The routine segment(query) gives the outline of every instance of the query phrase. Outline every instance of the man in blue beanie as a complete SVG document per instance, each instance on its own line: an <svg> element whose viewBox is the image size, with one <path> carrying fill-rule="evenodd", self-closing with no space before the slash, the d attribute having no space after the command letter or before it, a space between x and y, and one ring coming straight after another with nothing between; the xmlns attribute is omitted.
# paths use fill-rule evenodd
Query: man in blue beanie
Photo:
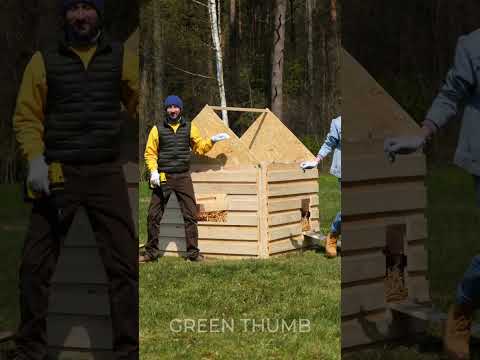
<svg viewBox="0 0 480 360"><path fill-rule="evenodd" d="M21 317L16 337L17 359L47 359L47 340L46 321L51 277L54 272L63 240L79 206L85 207L89 217L107 276L113 337L112 347L115 359L138 359L138 244L121 162L119 161L122 123L121 109L123 104L133 118L137 118L137 109L139 90L139 59L120 43L112 41L101 31L100 20L103 15L104 1L85 1L63 1L64 26L65 36L59 41L35 53L25 69L18 96L13 122L21 152L28 162L27 186L38 195L33 200L29 229L25 238L19 274L19 288ZM61 196L53 196L49 173L54 166L63 173L64 184ZM57 199L61 199L61 217L58 216Z"/></svg>
<svg viewBox="0 0 480 360"><path fill-rule="evenodd" d="M228 139L229 135L225 133L216 134L209 139L203 139L198 128L191 122L182 116L183 104L182 100L176 95L169 95L164 102L164 106L166 113L166 117L153 126L149 134L144 155L147 167L150 173L150 183L152 190L152 195L147 218L148 237L145 249L145 254L139 256L139 262L143 263L157 260L160 254L159 243L160 223L172 192L176 194L185 223L186 259L195 262L202 261L203 257L200 253L198 246L197 214L196 201L190 171L191 152L202 155L208 152L216 142Z"/></svg>

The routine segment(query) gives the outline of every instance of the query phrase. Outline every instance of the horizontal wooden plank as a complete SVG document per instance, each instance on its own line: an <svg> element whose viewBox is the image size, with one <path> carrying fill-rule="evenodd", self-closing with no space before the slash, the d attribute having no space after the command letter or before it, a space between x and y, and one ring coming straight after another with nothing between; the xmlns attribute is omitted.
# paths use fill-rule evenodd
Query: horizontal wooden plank
<svg viewBox="0 0 480 360"><path fill-rule="evenodd" d="M348 316L360 313L371 311L385 309L386 307L384 281L379 281L368 284L365 284L342 288L341 295L341 316Z"/></svg>
<svg viewBox="0 0 480 360"><path fill-rule="evenodd" d="M428 271L428 254L424 244L417 244L415 245L409 245L407 248L407 271L411 272L422 271Z"/></svg>
<svg viewBox="0 0 480 360"><path fill-rule="evenodd" d="M227 202L227 209L233 211L258 211L258 198L256 194L254 195L228 195Z"/></svg>
<svg viewBox="0 0 480 360"><path fill-rule="evenodd" d="M49 314L47 321L47 330L49 346L61 346L82 349L111 350L113 345L112 340L112 328L111 319L107 317L96 317L81 315L75 315Z"/></svg>
<svg viewBox="0 0 480 360"><path fill-rule="evenodd" d="M57 348L50 347L48 350L48 355L50 359L65 360L110 360L114 358L113 351L108 350L100 351L95 351L87 350L81 351L77 349L73 349Z"/></svg>
<svg viewBox="0 0 480 360"><path fill-rule="evenodd" d="M293 224L270 228L270 241L292 237L302 234L302 227L300 223L296 223L298 224Z"/></svg>
<svg viewBox="0 0 480 360"><path fill-rule="evenodd" d="M257 180L258 170L254 168L248 168L244 170L211 170L199 172L192 172L191 174L193 183L195 184L198 182L223 182L246 183L256 183Z"/></svg>
<svg viewBox="0 0 480 360"><path fill-rule="evenodd" d="M274 254L291 250L304 248L305 247L309 247L313 245L311 241L304 240L303 234L299 236L295 236L291 238L275 241L269 243L269 254L273 255Z"/></svg>
<svg viewBox="0 0 480 360"><path fill-rule="evenodd" d="M267 176L269 183L290 181L307 180L312 180L318 183L318 172L312 171L302 171L299 166L298 168L290 170L276 170L268 171Z"/></svg>
<svg viewBox="0 0 480 360"><path fill-rule="evenodd" d="M199 224L198 227L199 238L208 239L231 240L239 240L256 241L258 233L257 227L228 226L226 225L214 225L216 226ZM181 238L185 236L185 231L182 225L164 224L160 226L160 235L167 237L177 237Z"/></svg>
<svg viewBox="0 0 480 360"><path fill-rule="evenodd" d="M302 194L313 194L318 193L318 182L310 180L311 181L302 181L287 183L274 183L268 185L268 197L280 196L284 196Z"/></svg>
<svg viewBox="0 0 480 360"><path fill-rule="evenodd" d="M428 280L425 275L413 275L409 274L406 278L406 286L408 290L408 297L410 301L415 302L426 302L430 301L430 297L429 284Z"/></svg>
<svg viewBox="0 0 480 360"><path fill-rule="evenodd" d="M248 255L257 256L258 248L257 242L248 241L222 240L211 240L199 239L199 249L204 254L219 254L242 255ZM176 252L182 252L186 251L185 240L182 238L173 238L159 237L159 247L161 251Z"/></svg>
<svg viewBox="0 0 480 360"><path fill-rule="evenodd" d="M346 349L362 345L367 345L400 336L397 330L395 334L395 329L391 327L391 318L386 316L387 312L364 316L344 321L342 321L341 328L341 345L342 349Z"/></svg>
<svg viewBox="0 0 480 360"><path fill-rule="evenodd" d="M301 211L299 210L295 210L293 211L277 213L270 215L269 216L268 220L268 224L272 226L276 225L292 223L301 221Z"/></svg>
<svg viewBox="0 0 480 360"><path fill-rule="evenodd" d="M95 284L103 284L107 282L107 279L104 267L99 255L97 248L72 248L64 247L61 251L55 272L52 279L52 283L72 283Z"/></svg>
<svg viewBox="0 0 480 360"><path fill-rule="evenodd" d="M256 212L228 212L226 216L226 222L213 222L199 221L198 224L200 225L223 226L254 226L254 227L258 226L259 219Z"/></svg>
<svg viewBox="0 0 480 360"><path fill-rule="evenodd" d="M269 213L280 211L291 210L296 209L300 209L302 201L308 199L310 202L310 209L317 207L319 203L318 193L313 193L306 195L298 195L288 196L276 198L271 198L267 200L267 207Z"/></svg>
<svg viewBox="0 0 480 360"><path fill-rule="evenodd" d="M228 183L212 182L207 183L194 183L194 189L195 193L214 193L235 194L242 195L240 194L250 195L257 194L257 187L255 183Z"/></svg>
<svg viewBox="0 0 480 360"><path fill-rule="evenodd" d="M215 110L220 111L224 109L228 111L246 112L259 113L263 113L268 112L268 109L251 108L233 107L228 107L214 106L210 106L211 109Z"/></svg>
<svg viewBox="0 0 480 360"><path fill-rule="evenodd" d="M110 313L110 303L108 289L108 285L83 285L73 284L71 285L57 285L52 287L50 291L49 304L49 313L63 314L92 315L99 315L108 316Z"/></svg>
<svg viewBox="0 0 480 360"><path fill-rule="evenodd" d="M392 164L384 153L378 153L380 154L358 155L347 157L342 157L342 181L348 182L389 178L425 176L426 172L426 166L425 155L416 153L408 156L397 156L395 162Z"/></svg>
<svg viewBox="0 0 480 360"><path fill-rule="evenodd" d="M386 263L384 254L380 251L375 251L371 253L366 254L347 256L342 256L342 284L346 284L351 282L362 281L384 277L386 273ZM346 239L342 239L342 248L347 241Z"/></svg>
<svg viewBox="0 0 480 360"><path fill-rule="evenodd" d="M363 250L375 248L383 248L386 244L386 226L375 223L371 224L361 224L359 225L348 223L349 222L342 224L342 251L348 251Z"/></svg>
<svg viewBox="0 0 480 360"><path fill-rule="evenodd" d="M398 184L378 184L374 186L348 187L342 189L342 213L344 216L353 215L359 215L373 213L377 213L401 211L416 209L424 209L426 206L426 190L424 184L420 182L409 182Z"/></svg>
<svg viewBox="0 0 480 360"><path fill-rule="evenodd" d="M202 253L206 258L208 260L214 259L217 260L239 260L250 259L254 259L258 258L257 255L234 255L226 254L214 253L216 254L206 253L202 252ZM179 252L177 252L167 251L162 254L165 256L178 257L183 256L186 254Z"/></svg>
<svg viewBox="0 0 480 360"><path fill-rule="evenodd" d="M207 212L212 211L222 211L227 210L228 207L227 202L227 194L216 194L195 194L196 202L203 210Z"/></svg>
<svg viewBox="0 0 480 360"><path fill-rule="evenodd" d="M414 215L407 217L406 222L406 241L410 241L422 239L426 239L428 235L427 225L427 221L426 217L422 214L423 215Z"/></svg>

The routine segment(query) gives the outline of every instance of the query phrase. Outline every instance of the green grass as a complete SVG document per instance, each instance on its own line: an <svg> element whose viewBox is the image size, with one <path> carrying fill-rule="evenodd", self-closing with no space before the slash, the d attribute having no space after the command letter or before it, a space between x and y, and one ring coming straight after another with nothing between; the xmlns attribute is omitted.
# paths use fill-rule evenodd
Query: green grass
<svg viewBox="0 0 480 360"><path fill-rule="evenodd" d="M18 270L20 259L21 249L26 231L26 227L28 220L28 208L23 201L21 187L17 185L0 185L0 193L2 201L2 205L0 208L0 254L3 254L0 264L0 332L4 330L14 330L18 323L19 314L18 301Z"/></svg>
<svg viewBox="0 0 480 360"><path fill-rule="evenodd" d="M208 261L200 264L193 264L177 258L163 258L157 263L142 265L140 271L140 315L141 359L293 359L340 359L340 259L328 260L321 253L309 252L265 260ZM319 178L322 230L328 231L330 223L340 206L339 189L337 179L327 175ZM233 331L229 328L219 332L201 332L197 331L171 332L170 322L176 319L193 319L198 323L199 319L222 319L233 325ZM271 319L271 330L276 330L275 321L284 321L290 326L294 320L307 319L310 323L310 332L281 331L271 332L245 328L243 319L255 319L258 325L263 319ZM140 242L145 241L145 219L150 195L146 185L142 184L140 191Z"/></svg>

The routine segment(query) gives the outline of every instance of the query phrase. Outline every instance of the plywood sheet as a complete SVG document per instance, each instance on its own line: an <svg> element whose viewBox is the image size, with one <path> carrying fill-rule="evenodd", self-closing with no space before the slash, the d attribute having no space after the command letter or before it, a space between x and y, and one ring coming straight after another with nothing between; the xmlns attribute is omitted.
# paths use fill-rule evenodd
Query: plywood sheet
<svg viewBox="0 0 480 360"><path fill-rule="evenodd" d="M419 132L419 127L409 115L405 111L375 80L345 49L342 54L341 80L343 105L342 109L344 121L346 121L342 135L342 144L350 142L379 139L383 140L386 136L392 136L400 134L413 134Z"/></svg>
<svg viewBox="0 0 480 360"><path fill-rule="evenodd" d="M315 157L303 144L283 123L277 116L270 111L261 114L242 136L241 140L246 146L253 153L258 160L265 161L297 162L305 160L311 160Z"/></svg>
<svg viewBox="0 0 480 360"><path fill-rule="evenodd" d="M193 155L192 162L197 166L200 164L206 168L213 169L236 167L240 165L249 165L259 163L255 157L233 132L225 124L215 112L207 104L196 117L192 121L199 129L204 138L208 138L218 133L229 133L230 139L218 143L206 154L201 156L197 155Z"/></svg>

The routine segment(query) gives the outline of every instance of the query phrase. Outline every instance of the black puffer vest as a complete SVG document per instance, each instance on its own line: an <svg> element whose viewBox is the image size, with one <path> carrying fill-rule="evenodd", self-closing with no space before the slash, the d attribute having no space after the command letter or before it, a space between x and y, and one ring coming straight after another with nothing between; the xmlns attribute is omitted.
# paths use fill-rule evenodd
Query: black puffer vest
<svg viewBox="0 0 480 360"><path fill-rule="evenodd" d="M159 145L158 168L160 172L171 173L187 172L190 168L191 151L190 148L190 140L191 122L182 117L180 120L180 125L175 133L168 123L166 119L161 123L157 124L157 128L159 136Z"/></svg>
<svg viewBox="0 0 480 360"><path fill-rule="evenodd" d="M66 163L95 163L115 160L119 153L119 138L121 127L120 113L121 109L121 81L123 61L123 45L119 43L112 43L102 36L98 42L97 49L87 69L78 55L71 50L65 42L60 42L56 47L42 52L46 69L48 90L44 139L46 148L46 158L51 161L58 161Z"/></svg>

